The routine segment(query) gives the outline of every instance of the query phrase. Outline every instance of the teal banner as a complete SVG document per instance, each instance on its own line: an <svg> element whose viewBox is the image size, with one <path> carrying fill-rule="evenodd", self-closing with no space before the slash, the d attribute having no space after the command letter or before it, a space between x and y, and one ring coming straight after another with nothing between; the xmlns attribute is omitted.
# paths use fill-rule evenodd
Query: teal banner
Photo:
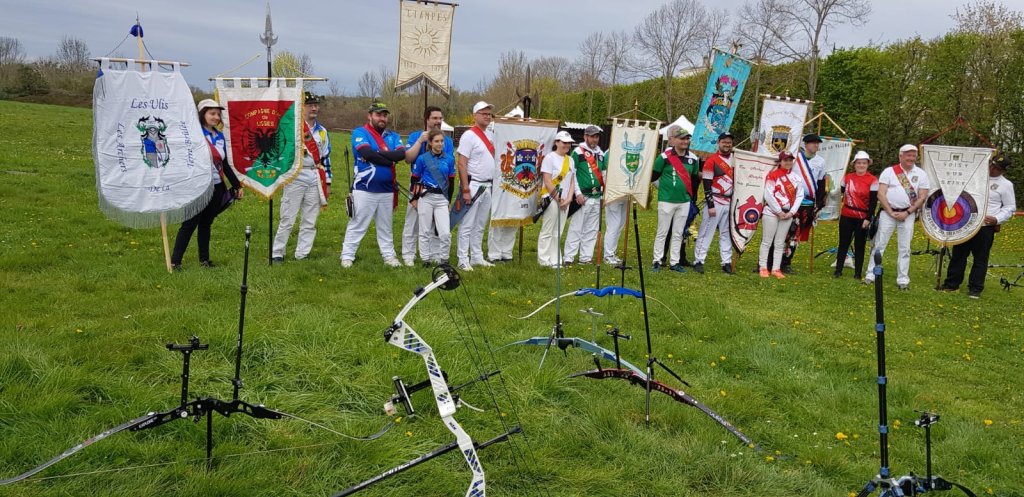
<svg viewBox="0 0 1024 497"><path fill-rule="evenodd" d="M717 150L717 139L720 134L729 130L751 69L751 63L743 58L715 49L714 60L702 103L695 120L695 129L691 145L691 150L711 153Z"/></svg>

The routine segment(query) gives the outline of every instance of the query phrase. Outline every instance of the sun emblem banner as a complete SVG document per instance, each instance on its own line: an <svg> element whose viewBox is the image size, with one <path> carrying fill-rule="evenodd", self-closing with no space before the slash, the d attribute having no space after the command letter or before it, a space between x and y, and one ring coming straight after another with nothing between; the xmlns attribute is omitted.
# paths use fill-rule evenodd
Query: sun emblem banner
<svg viewBox="0 0 1024 497"><path fill-rule="evenodd" d="M819 213L818 220L823 221L839 220L842 199L841 188L844 175L851 156L853 143L851 139L844 138L822 137L822 141L817 155L822 156L825 161L825 176L826 182L825 187L827 192L826 203Z"/></svg>
<svg viewBox="0 0 1024 497"><path fill-rule="evenodd" d="M720 134L729 130L751 69L751 63L738 56L714 49L714 59L712 69L707 83L703 100L695 120L695 126L691 146L691 150L710 153L717 150L717 139Z"/></svg>
<svg viewBox="0 0 1024 497"><path fill-rule="evenodd" d="M809 106L813 102L785 97L767 96L764 101L758 130L755 134L757 139L754 150L761 154L776 156L783 150L787 151L795 155L799 149Z"/></svg>
<svg viewBox="0 0 1024 497"><path fill-rule="evenodd" d="M653 162L658 152L657 148L658 132L662 123L650 121L613 119L608 158L604 200L606 204L628 197L634 198L642 208L646 208L649 200Z"/></svg>
<svg viewBox="0 0 1024 497"><path fill-rule="evenodd" d="M518 227L532 223L532 217L536 209L537 193L541 186L541 177L539 169L545 154L549 153L558 125L558 121L540 120L526 120L514 118L498 118L494 124L495 161L498 166L498 173L495 177L492 188L491 215L491 225L498 227Z"/></svg>
<svg viewBox="0 0 1024 497"><path fill-rule="evenodd" d="M220 102L225 108L223 120L229 162L242 184L264 198L271 198L278 189L294 179L302 168L303 140L302 98L303 94L302 80L296 80L295 87L286 87L283 79L270 80L270 87L258 87L258 80L253 79L233 78L217 80L217 90Z"/></svg>
<svg viewBox="0 0 1024 497"><path fill-rule="evenodd" d="M925 233L932 239L941 244L954 245L967 241L975 235L982 225L987 209L988 181L988 164L993 153L993 149L932 145L922 145L922 165L933 188L926 200L921 217Z"/></svg>
<svg viewBox="0 0 1024 497"><path fill-rule="evenodd" d="M424 81L445 95L449 95L450 51L452 28L455 5L424 3L403 0L400 4L400 39L398 67L395 86L398 91Z"/></svg>
<svg viewBox="0 0 1024 497"><path fill-rule="evenodd" d="M172 224L192 217L204 208L212 195L213 166L210 151L201 129L195 105L188 85L180 72L180 65L175 62L171 71L136 71L136 62L129 60L125 69L111 67L110 59L102 58L94 87L93 102L94 125L93 146L99 207L106 216L131 227L141 228L159 226L161 214Z"/></svg>
<svg viewBox="0 0 1024 497"><path fill-rule="evenodd" d="M767 175L775 166L775 157L758 154L752 152L736 149L734 153L734 186L733 195L729 210L730 214L730 232L733 244L738 253L742 253L745 249L756 230L761 217L764 204L765 186L765 179Z"/></svg>

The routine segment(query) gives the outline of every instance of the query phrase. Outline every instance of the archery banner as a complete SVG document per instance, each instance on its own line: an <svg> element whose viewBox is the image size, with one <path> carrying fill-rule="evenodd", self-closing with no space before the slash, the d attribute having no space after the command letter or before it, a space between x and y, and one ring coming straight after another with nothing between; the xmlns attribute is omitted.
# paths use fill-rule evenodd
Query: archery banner
<svg viewBox="0 0 1024 497"><path fill-rule="evenodd" d="M445 95L449 95L450 51L452 28L455 5L423 3L410 1L400 1L400 39L398 69L395 84L396 90L402 90L423 80Z"/></svg>
<svg viewBox="0 0 1024 497"><path fill-rule="evenodd" d="M213 165L210 151L201 128L192 95L176 62L171 72L157 71L138 72L134 61L128 61L126 69L112 69L109 59L102 58L94 87L93 102L94 121L93 152L100 209L108 217L131 227L141 228L159 226L162 214L168 222L174 223L189 219L205 208L213 192Z"/></svg>
<svg viewBox="0 0 1024 497"><path fill-rule="evenodd" d="M988 166L993 150L986 148L976 148L934 145L922 145L922 165L933 189L926 200L921 217L925 233L932 239L941 244L954 245L967 241L975 235L982 225L987 209L988 181Z"/></svg>
<svg viewBox="0 0 1024 497"><path fill-rule="evenodd" d="M729 130L751 69L751 63L738 56L714 49L714 60L705 91L704 97L695 120L695 128L690 150L710 153L717 150L717 139L720 134Z"/></svg>
<svg viewBox="0 0 1024 497"><path fill-rule="evenodd" d="M826 203L819 213L818 220L825 221L839 220L842 203L841 187L844 175L852 153L853 140L842 138L822 137L823 141L821 144L817 155L822 156L825 161L825 187L827 192Z"/></svg>
<svg viewBox="0 0 1024 497"><path fill-rule="evenodd" d="M537 206L537 193L542 184L539 168L545 154L550 152L559 121L549 121L527 120L512 118L497 118L494 123L495 162L499 165L492 187L491 214L491 225L498 227L518 227L532 223L532 218Z"/></svg>
<svg viewBox="0 0 1024 497"><path fill-rule="evenodd" d="M764 202L766 176L775 166L775 157L763 155L736 149L734 153L734 186L733 195L729 210L730 218L730 232L733 244L738 253L742 253L753 236L761 219Z"/></svg>
<svg viewBox="0 0 1024 497"><path fill-rule="evenodd" d="M608 155L604 202L608 204L627 197L635 199L640 206L646 209L649 197L653 163L657 152L658 131L662 122L613 119Z"/></svg>
<svg viewBox="0 0 1024 497"><path fill-rule="evenodd" d="M249 188L264 198L272 197L278 189L294 179L301 169L304 145L302 138L303 125L302 110L303 94L302 81L298 80L295 87L286 87L283 79L271 80L269 87L258 87L258 80L234 79L217 79L217 89L221 104L225 107L223 122L228 151L228 161L243 185ZM243 87L243 81L249 81L249 86Z"/></svg>
<svg viewBox="0 0 1024 497"><path fill-rule="evenodd" d="M763 154L777 156L783 149L795 155L799 149L809 106L812 102L784 97L767 96L764 100L760 122L756 135L757 141L754 146L754 150Z"/></svg>

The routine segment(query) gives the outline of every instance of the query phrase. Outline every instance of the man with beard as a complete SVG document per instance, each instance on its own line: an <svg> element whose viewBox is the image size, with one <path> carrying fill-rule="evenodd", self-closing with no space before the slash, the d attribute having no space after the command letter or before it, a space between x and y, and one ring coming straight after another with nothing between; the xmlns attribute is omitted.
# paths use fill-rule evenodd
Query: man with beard
<svg viewBox="0 0 1024 497"><path fill-rule="evenodd" d="M703 273L705 260L716 230L719 234L720 257L722 270L729 275L733 273L731 264L732 246L729 224L729 207L733 192L732 150L734 137L730 132L723 132L717 139L718 150L706 159L701 169L701 175L705 197L705 204L702 214L702 219L697 240L695 245L694 264L694 272Z"/></svg>
<svg viewBox="0 0 1024 497"><path fill-rule="evenodd" d="M396 256L392 235L393 210L397 206L398 192L395 171L395 163L406 158L406 149L402 147L399 134L387 129L390 112L383 102L374 102L368 110L368 123L352 132L352 148L355 159L355 171L352 196L355 214L347 226L341 256L341 265L346 268L351 267L356 256L357 249L371 222L375 221L378 247L385 264L392 267L402 266Z"/></svg>
<svg viewBox="0 0 1024 497"><path fill-rule="evenodd" d="M575 175L579 188L585 199L585 203L570 221L563 257L565 265L572 264L577 254L579 255L579 263L589 264L592 259L599 231L601 203L604 187L603 175L606 170L606 156L598 144L602 129L591 124L584 129L584 141L572 151L571 158L575 166Z"/></svg>

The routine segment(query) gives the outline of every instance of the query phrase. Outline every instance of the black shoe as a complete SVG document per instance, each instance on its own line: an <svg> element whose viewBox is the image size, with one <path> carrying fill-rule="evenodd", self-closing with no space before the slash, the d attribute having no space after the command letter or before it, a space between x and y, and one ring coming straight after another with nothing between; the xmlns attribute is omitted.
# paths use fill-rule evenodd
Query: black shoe
<svg viewBox="0 0 1024 497"><path fill-rule="evenodd" d="M685 267L692 267L692 264L687 259L683 258L679 264L680 266Z"/></svg>
<svg viewBox="0 0 1024 497"><path fill-rule="evenodd" d="M780 266L780 271L785 274L793 274L793 270L791 265Z"/></svg>
<svg viewBox="0 0 1024 497"><path fill-rule="evenodd" d="M693 269L696 273L703 274L704 274L704 270L703 263L698 262L693 265Z"/></svg>
<svg viewBox="0 0 1024 497"><path fill-rule="evenodd" d="M275 263L282 263L284 262L284 258L282 257L272 257L272 262Z"/></svg>
<svg viewBox="0 0 1024 497"><path fill-rule="evenodd" d="M723 263L722 268L723 273L730 274L734 274L731 264L724 264Z"/></svg>
<svg viewBox="0 0 1024 497"><path fill-rule="evenodd" d="M942 285L939 289L940 291L947 292L956 292L958 291L958 287L954 287L945 285Z"/></svg>
<svg viewBox="0 0 1024 497"><path fill-rule="evenodd" d="M182 265L179 263L172 263L171 266L172 272L178 272L182 271Z"/></svg>
<svg viewBox="0 0 1024 497"><path fill-rule="evenodd" d="M207 268L212 268L216 267L216 264L209 260L203 260L205 261L200 261L200 265Z"/></svg>
<svg viewBox="0 0 1024 497"><path fill-rule="evenodd" d="M661 268L661 263L659 262L654 262L651 269L651 272L659 272Z"/></svg>
<svg viewBox="0 0 1024 497"><path fill-rule="evenodd" d="M969 290L968 295L969 298L974 299L980 299L981 293L981 291L973 290Z"/></svg>
<svg viewBox="0 0 1024 497"><path fill-rule="evenodd" d="M841 271L837 271L833 273L833 278L837 279L842 277L842 273Z"/></svg>
<svg viewBox="0 0 1024 497"><path fill-rule="evenodd" d="M754 267L752 273L759 274L760 272L760 267Z"/></svg>
<svg viewBox="0 0 1024 497"><path fill-rule="evenodd" d="M681 264L678 264L670 266L670 270L681 273L685 273L686 272L686 268Z"/></svg>

